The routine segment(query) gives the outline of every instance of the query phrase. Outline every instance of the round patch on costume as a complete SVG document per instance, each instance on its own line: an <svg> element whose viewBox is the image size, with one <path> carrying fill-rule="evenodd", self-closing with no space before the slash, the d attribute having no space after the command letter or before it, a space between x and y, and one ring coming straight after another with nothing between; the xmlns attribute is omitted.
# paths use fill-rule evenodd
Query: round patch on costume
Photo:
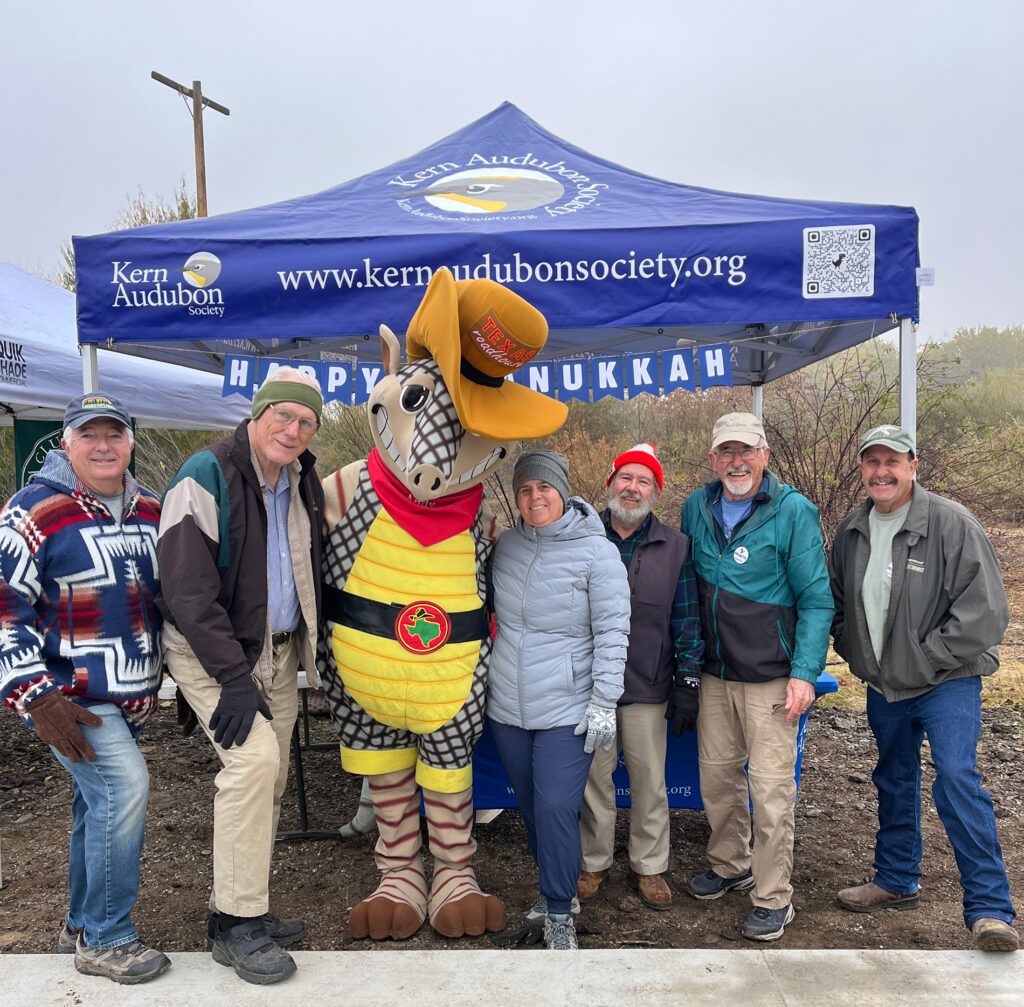
<svg viewBox="0 0 1024 1007"><path fill-rule="evenodd" d="M741 565L746 563L749 557L749 553L746 547L740 546L734 551L733 556L735 562Z"/></svg>
<svg viewBox="0 0 1024 1007"><path fill-rule="evenodd" d="M396 618L394 626L395 638L405 650L415 654L429 654L444 646L451 634L451 619L442 607L427 601L419 601L407 605Z"/></svg>

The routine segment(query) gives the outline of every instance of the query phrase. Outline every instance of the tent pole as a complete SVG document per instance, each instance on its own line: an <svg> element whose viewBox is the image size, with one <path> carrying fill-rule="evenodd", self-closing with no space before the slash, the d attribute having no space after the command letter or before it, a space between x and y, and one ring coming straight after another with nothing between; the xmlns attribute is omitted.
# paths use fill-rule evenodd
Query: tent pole
<svg viewBox="0 0 1024 1007"><path fill-rule="evenodd" d="M83 344L81 348L83 365L83 393L88 394L98 392L98 376L97 349L95 344Z"/></svg>
<svg viewBox="0 0 1024 1007"><path fill-rule="evenodd" d="M916 333L913 320L909 318L900 318L899 361L900 365L899 382L899 405L900 425L916 437L917 396L916 381Z"/></svg>
<svg viewBox="0 0 1024 1007"><path fill-rule="evenodd" d="M753 413L758 419L762 419L763 409L763 385L758 384L752 386L752 409Z"/></svg>

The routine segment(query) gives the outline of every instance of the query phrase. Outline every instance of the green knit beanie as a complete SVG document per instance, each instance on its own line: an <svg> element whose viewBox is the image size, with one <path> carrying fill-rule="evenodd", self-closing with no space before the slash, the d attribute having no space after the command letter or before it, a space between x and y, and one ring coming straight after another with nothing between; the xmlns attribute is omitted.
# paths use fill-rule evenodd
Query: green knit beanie
<svg viewBox="0 0 1024 1007"><path fill-rule="evenodd" d="M315 388L302 382L284 378L275 380L271 374L271 379L266 381L253 396L251 413L253 420L257 419L271 405L289 402L306 406L314 412L319 423L322 415L323 401L321 393Z"/></svg>

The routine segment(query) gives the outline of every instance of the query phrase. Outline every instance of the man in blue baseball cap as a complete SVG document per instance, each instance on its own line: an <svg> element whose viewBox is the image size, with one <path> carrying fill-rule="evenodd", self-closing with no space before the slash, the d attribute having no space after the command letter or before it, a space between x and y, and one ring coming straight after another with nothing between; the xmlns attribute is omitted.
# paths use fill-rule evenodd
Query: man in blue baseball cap
<svg viewBox="0 0 1024 1007"><path fill-rule="evenodd" d="M22 716L73 779L72 828L68 871L69 905L55 950L73 955L77 971L126 984L139 984L157 977L171 965L167 956L141 942L130 918L138 893L149 776L135 739L156 706L161 674L156 546L160 509L158 498L139 486L127 470L133 446L130 416L121 402L100 392L72 399L65 412L62 450L49 451L40 470L0 513L0 629L5 643L0 655L0 699Z"/></svg>

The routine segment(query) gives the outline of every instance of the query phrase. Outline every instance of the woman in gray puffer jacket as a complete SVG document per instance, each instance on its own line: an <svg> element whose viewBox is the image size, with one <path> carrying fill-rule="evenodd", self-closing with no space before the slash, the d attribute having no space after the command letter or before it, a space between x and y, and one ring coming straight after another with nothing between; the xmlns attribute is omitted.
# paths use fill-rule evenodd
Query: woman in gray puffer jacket
<svg viewBox="0 0 1024 1007"><path fill-rule="evenodd" d="M555 451L531 451L519 457L512 481L521 520L500 537L494 551L492 574L497 631L489 667L487 709L491 730L527 829L530 849L539 869L540 898L527 917L529 924L544 919L544 939L550 949L574 949L577 945L571 911L581 860L579 823L583 793L595 747L610 748L616 737L616 703L622 691L630 621L630 600L625 568L594 508L579 498L569 498L567 460Z"/></svg>

